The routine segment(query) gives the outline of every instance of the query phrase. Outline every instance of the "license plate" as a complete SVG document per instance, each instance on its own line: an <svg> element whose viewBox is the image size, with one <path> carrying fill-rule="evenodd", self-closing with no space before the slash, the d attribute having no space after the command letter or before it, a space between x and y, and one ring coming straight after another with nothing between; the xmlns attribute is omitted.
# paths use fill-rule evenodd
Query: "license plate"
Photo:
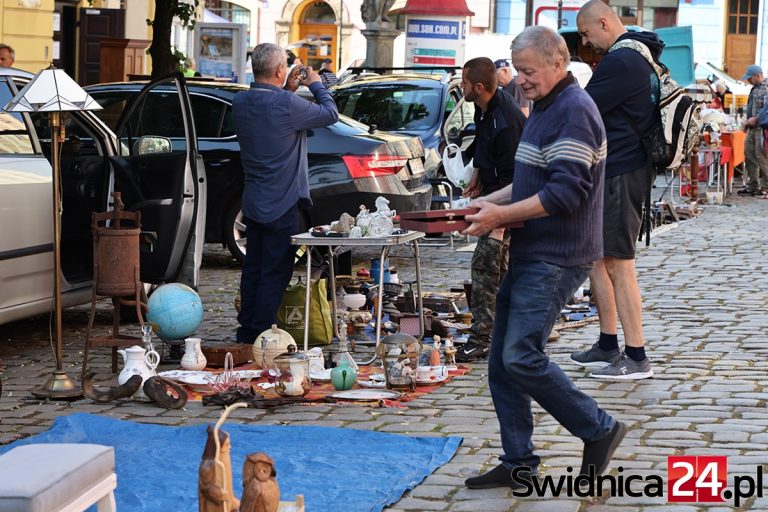
<svg viewBox="0 0 768 512"><path fill-rule="evenodd" d="M420 158L417 158L409 160L409 164L410 168L412 174L420 174L424 172L424 168L422 160Z"/></svg>

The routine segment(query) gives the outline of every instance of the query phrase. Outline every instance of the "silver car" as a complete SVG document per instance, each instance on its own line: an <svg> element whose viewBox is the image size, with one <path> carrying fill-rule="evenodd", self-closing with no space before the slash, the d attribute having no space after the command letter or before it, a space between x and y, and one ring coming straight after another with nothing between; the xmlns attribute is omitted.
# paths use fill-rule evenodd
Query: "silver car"
<svg viewBox="0 0 768 512"><path fill-rule="evenodd" d="M196 287L202 257L207 182L204 165L198 152L193 117L184 79L179 74L148 85L125 110L114 133L92 112L70 112L63 116L65 140L60 149L62 185L62 242L63 306L88 303L93 275L93 244L91 232L91 213L113 209L111 191L120 191L126 210L141 210L141 280L146 283L181 282ZM51 144L51 131L45 114L19 114L0 110L0 324L51 311L54 279ZM185 139L172 141L152 133L163 120L153 118L154 112L144 106L147 92L157 86L174 87L178 94L178 104L184 124ZM34 76L19 70L0 67L0 109Z"/></svg>

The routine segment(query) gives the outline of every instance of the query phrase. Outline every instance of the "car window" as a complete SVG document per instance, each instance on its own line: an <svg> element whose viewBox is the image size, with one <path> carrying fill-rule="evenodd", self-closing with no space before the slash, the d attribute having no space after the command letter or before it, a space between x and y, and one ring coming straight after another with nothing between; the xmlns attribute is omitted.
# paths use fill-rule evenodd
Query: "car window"
<svg viewBox="0 0 768 512"><path fill-rule="evenodd" d="M222 129L226 120L232 125L231 110L227 104L219 100L212 98L193 94L191 97L191 103L193 114L195 121L196 133L199 138L217 138L221 136L229 136L224 134Z"/></svg>
<svg viewBox="0 0 768 512"><path fill-rule="evenodd" d="M117 125L124 110L127 105L137 93L125 91L115 91L113 92L90 92L91 96L102 106L102 110L93 111L112 131L116 131Z"/></svg>
<svg viewBox="0 0 768 512"><path fill-rule="evenodd" d="M348 116L362 123L370 125L375 124L380 130L403 131L428 129L437 124L442 94L440 89L423 87L405 84L388 84L386 85L367 85L363 87L350 88L334 91L334 97L340 114Z"/></svg>
<svg viewBox="0 0 768 512"><path fill-rule="evenodd" d="M24 120L21 113L0 111L0 154L34 154L34 148ZM0 80L0 105L5 105L13 98L13 94L7 82Z"/></svg>
<svg viewBox="0 0 768 512"><path fill-rule="evenodd" d="M458 103L456 108L450 113L445 123L444 129L446 138L449 143L456 143L463 146L463 141L461 137L462 131L466 129L468 125L474 122L475 103L469 102L463 100Z"/></svg>

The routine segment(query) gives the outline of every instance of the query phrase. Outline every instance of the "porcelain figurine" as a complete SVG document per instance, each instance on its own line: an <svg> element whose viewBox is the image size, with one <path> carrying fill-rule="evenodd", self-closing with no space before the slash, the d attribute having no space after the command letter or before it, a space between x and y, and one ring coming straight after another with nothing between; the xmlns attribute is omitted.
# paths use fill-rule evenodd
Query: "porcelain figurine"
<svg viewBox="0 0 768 512"><path fill-rule="evenodd" d="M157 368L160 360L159 354L153 350L148 351L137 345L135 345L129 348L117 351L123 359L124 367L118 377L118 384L123 385L134 375L140 375L142 378L142 386L134 393L134 399L142 401L151 401L143 391L143 385L146 380L156 375L155 369Z"/></svg>
<svg viewBox="0 0 768 512"><path fill-rule="evenodd" d="M371 215L369 210L364 205L360 205L359 210L360 210L356 218L356 226L360 227L362 231L362 235L364 236L366 235Z"/></svg>
<svg viewBox="0 0 768 512"><path fill-rule="evenodd" d="M389 209L389 201L385 197L379 196L375 202L377 210L370 215L370 220L368 226L368 232L367 236L375 237L388 236L392 231L394 227L393 221L392 219L395 214L395 211Z"/></svg>
<svg viewBox="0 0 768 512"><path fill-rule="evenodd" d="M362 228L359 226L355 226L351 228L349 235L350 238L362 238L363 236Z"/></svg>
<svg viewBox="0 0 768 512"><path fill-rule="evenodd" d="M183 357L180 362L181 366L186 370L195 371L203 370L207 364L207 360L201 349L201 338L190 337L185 339L185 352Z"/></svg>
<svg viewBox="0 0 768 512"><path fill-rule="evenodd" d="M339 221L334 222L331 226L330 231L333 232L349 234L351 230L355 225L356 220L352 216L345 212L340 217Z"/></svg>
<svg viewBox="0 0 768 512"><path fill-rule="evenodd" d="M441 340L440 336L435 335L434 338L433 348L430 352L429 362L430 366L437 366L441 365L441 358L439 349L440 349Z"/></svg>
<svg viewBox="0 0 768 512"><path fill-rule="evenodd" d="M247 455L243 468L243 490L239 512L278 512L280 493L278 484L275 479L276 473L272 458L266 454L260 452Z"/></svg>
<svg viewBox="0 0 768 512"><path fill-rule="evenodd" d="M444 350L446 361L446 367L453 370L457 369L456 359L455 358L457 351L454 343L452 338L447 338L445 342L445 346Z"/></svg>

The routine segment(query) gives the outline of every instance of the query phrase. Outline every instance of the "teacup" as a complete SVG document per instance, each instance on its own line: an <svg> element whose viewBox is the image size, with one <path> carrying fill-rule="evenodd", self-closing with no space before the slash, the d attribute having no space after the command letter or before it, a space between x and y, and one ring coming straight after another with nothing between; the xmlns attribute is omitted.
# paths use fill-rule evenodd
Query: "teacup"
<svg viewBox="0 0 768 512"><path fill-rule="evenodd" d="M448 373L446 365L440 365L438 366L420 366L417 370L417 380L420 382L437 382L446 378Z"/></svg>

